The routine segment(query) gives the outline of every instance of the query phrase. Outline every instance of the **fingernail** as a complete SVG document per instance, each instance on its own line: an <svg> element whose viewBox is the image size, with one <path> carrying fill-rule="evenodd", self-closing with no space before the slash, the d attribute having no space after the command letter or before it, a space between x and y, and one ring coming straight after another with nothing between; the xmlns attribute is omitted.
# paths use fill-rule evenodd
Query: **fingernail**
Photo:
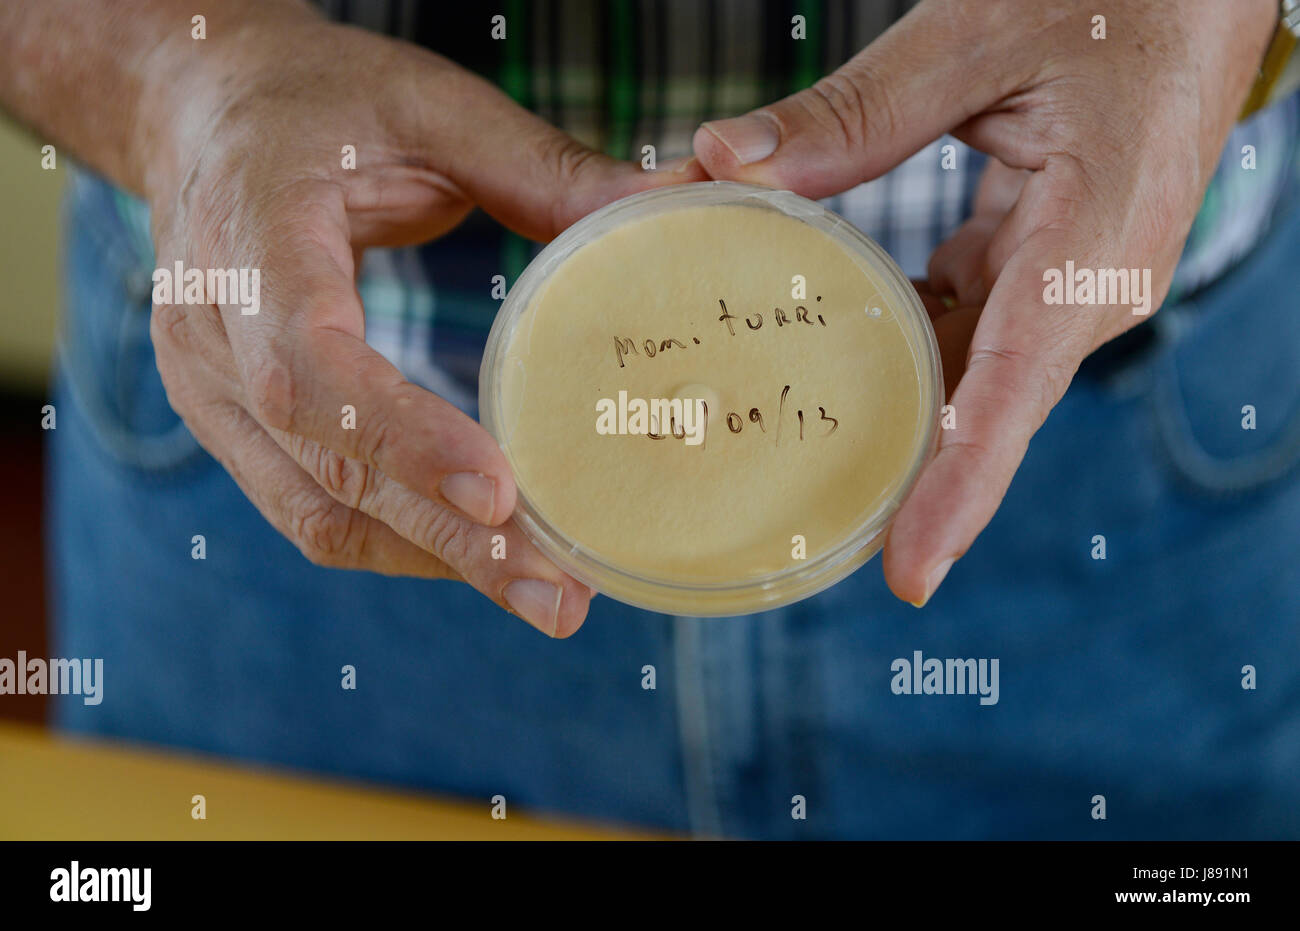
<svg viewBox="0 0 1300 931"><path fill-rule="evenodd" d="M950 558L934 568L929 575L926 582L926 596L919 602L911 602L916 607L921 608L928 602L944 579L955 561L955 558Z"/></svg>
<svg viewBox="0 0 1300 931"><path fill-rule="evenodd" d="M509 583L502 592L502 596L514 612L547 635L554 637L558 628L558 618L563 589L551 583L537 579L518 579Z"/></svg>
<svg viewBox="0 0 1300 931"><path fill-rule="evenodd" d="M490 523L494 513L495 491L495 481L479 473L463 472L449 475L440 483L440 491L447 500L477 522L485 524Z"/></svg>
<svg viewBox="0 0 1300 931"><path fill-rule="evenodd" d="M728 148L740 165L747 165L769 157L776 149L779 143L779 134L776 126L772 120L756 114L749 114L716 122L707 122L702 125Z"/></svg>

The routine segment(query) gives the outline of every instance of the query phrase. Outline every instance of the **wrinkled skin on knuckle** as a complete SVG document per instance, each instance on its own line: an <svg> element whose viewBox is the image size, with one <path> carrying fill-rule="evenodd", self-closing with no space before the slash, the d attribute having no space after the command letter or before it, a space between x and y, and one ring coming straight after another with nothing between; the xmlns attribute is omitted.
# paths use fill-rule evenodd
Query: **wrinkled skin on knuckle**
<svg viewBox="0 0 1300 931"><path fill-rule="evenodd" d="M189 347L190 337L187 316L193 308L179 303L153 305L150 320L150 337L157 353L171 353L180 352Z"/></svg>
<svg viewBox="0 0 1300 931"><path fill-rule="evenodd" d="M352 509L362 510L373 495L378 474L376 470L366 463L355 460L326 447L290 433L288 441L292 455L314 480L336 500Z"/></svg>
<svg viewBox="0 0 1300 931"><path fill-rule="evenodd" d="M154 348L155 362L169 405L188 425L196 408L201 407L210 389L206 389L196 371L196 366L193 327L187 315L194 312L201 312L203 308L181 305L155 305L150 318L150 338Z"/></svg>
<svg viewBox="0 0 1300 931"><path fill-rule="evenodd" d="M354 565L363 546L357 530L356 512L336 502L322 498L300 503L292 512L289 529L289 537L310 562L323 567L340 568Z"/></svg>
<svg viewBox="0 0 1300 931"><path fill-rule="evenodd" d="M840 71L826 75L809 88L807 93L799 98L809 116L839 140L839 150L848 153L860 152L871 137L888 138L893 135L897 118L888 95L865 66L856 66L852 72Z"/></svg>
<svg viewBox="0 0 1300 931"><path fill-rule="evenodd" d="M547 169L547 175L555 179L555 190L568 194L582 190L584 180L589 172L600 163L600 154L584 145L566 134L548 134L537 143L535 157L540 165ZM550 198L549 213L550 232L557 232L566 228L573 218L569 215L572 209L568 195Z"/></svg>
<svg viewBox="0 0 1300 931"><path fill-rule="evenodd" d="M448 509L433 505L420 521L415 537L419 545L445 563L459 570L464 566L470 554L472 525Z"/></svg>
<svg viewBox="0 0 1300 931"><path fill-rule="evenodd" d="M598 157L599 154L566 134L549 135L540 142L538 155L544 165L550 166L550 173L560 185L575 185L581 180L587 167Z"/></svg>
<svg viewBox="0 0 1300 931"><path fill-rule="evenodd" d="M384 413L357 411L357 417L355 446L357 457L366 462L375 462L391 448L392 439L388 417Z"/></svg>

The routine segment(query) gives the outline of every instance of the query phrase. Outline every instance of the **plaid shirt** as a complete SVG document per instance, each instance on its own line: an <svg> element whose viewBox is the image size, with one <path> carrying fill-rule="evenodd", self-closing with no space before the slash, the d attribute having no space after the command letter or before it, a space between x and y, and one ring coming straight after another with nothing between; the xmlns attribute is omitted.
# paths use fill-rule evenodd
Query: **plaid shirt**
<svg viewBox="0 0 1300 931"><path fill-rule="evenodd" d="M588 145L616 157L639 159L643 145L653 144L660 161L689 152L694 131L702 121L736 115L808 86L869 43L918 0L539 0L505 0L496 7L401 0L316 0L329 16L427 46L496 82L517 101ZM358 284L367 314L367 341L412 380L475 415L479 359L499 303L491 297L492 278L500 273L512 284L539 248L475 212L458 229L425 247L367 251ZM1215 279L1253 247L1266 230L1285 181L1296 171L1300 104L1295 96L1237 127L1228 140L1175 276L1171 302ZM931 251L967 217L985 157L944 136L884 176L823 202L881 244L909 276L922 277ZM141 231L149 229L141 205L124 196L118 201ZM1250 143L1259 154L1255 171L1240 169L1241 147ZM941 168L940 148L955 145L958 170ZM491 39L491 16L506 15L506 39ZM806 39L791 39L792 16L806 17Z"/></svg>

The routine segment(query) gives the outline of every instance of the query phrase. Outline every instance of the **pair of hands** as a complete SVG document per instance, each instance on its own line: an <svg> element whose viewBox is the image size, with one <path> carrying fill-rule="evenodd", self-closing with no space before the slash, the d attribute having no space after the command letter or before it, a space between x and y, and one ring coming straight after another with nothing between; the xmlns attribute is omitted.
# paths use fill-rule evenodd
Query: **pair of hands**
<svg viewBox="0 0 1300 931"><path fill-rule="evenodd" d="M279 6L210 38L185 77L155 88L156 148L143 174L159 267L262 269L261 312L156 304L151 325L159 369L173 407L269 521L317 564L412 576L461 579L551 636L568 636L582 623L593 592L548 562L511 522L516 490L503 454L486 432L452 405L410 383L364 342L364 314L354 281L364 249L423 243L452 229L476 205L521 235L544 241L607 202L650 187L712 178L754 182L820 199L877 177L947 131L992 156L971 218L934 253L922 291L940 340L949 396L959 415L895 519L882 559L887 582L900 599L923 604L993 515L1028 445L1087 353L1140 320L1128 307L1045 306L1042 273L1072 260L1080 267L1151 267L1155 308L1166 294L1178 256L1276 21L1273 0L1111 0L1105 39L1092 39L1091 17L1070 0L926 0L872 45L812 88L748 115L705 125L695 134L695 159L653 172L597 154L519 107L496 88L430 52ZM355 144L359 171L342 170L340 150ZM491 560L491 537L506 536L508 559ZM342 429L343 405L356 408L356 430Z"/></svg>

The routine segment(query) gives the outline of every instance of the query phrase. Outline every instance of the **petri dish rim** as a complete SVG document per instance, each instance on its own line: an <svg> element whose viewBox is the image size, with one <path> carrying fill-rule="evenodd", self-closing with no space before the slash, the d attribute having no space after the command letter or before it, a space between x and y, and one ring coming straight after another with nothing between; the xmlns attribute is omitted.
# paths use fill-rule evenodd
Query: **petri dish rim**
<svg viewBox="0 0 1300 931"><path fill-rule="evenodd" d="M479 373L479 421L500 445L515 475L518 496L513 521L544 554L576 579L617 600L652 611L688 616L733 616L776 608L809 597L839 582L869 560L883 545L885 531L937 444L939 411L944 397L940 357L933 327L916 291L891 257L876 243L843 218L819 204L791 192L738 183L714 181L657 188L615 201L579 220L540 251L507 294L490 330ZM577 251L622 224L673 210L712 205L737 205L777 211L830 235L865 272L884 286L910 350L918 377L919 428L909 466L869 514L865 514L842 540L800 564L731 582L686 582L640 573L614 564L559 530L535 507L514 460L506 433L501 386L503 360L516 330L550 274Z"/></svg>

